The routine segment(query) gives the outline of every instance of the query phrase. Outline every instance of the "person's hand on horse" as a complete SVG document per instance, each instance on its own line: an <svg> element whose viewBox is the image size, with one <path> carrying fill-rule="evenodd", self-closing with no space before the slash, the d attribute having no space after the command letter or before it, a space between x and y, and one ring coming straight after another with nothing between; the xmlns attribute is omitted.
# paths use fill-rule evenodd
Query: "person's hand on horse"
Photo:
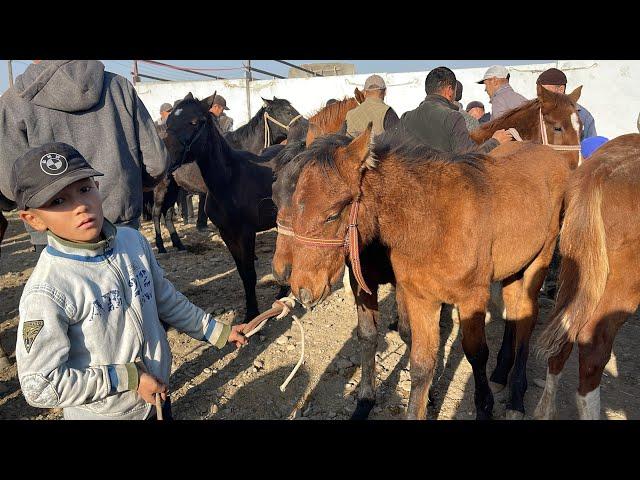
<svg viewBox="0 0 640 480"><path fill-rule="evenodd" d="M137 391L140 396L148 403L152 404L156 404L155 395L156 393L160 393L162 400L166 400L168 391L167 386L161 381L149 373L143 372L139 372L139 385Z"/></svg>
<svg viewBox="0 0 640 480"><path fill-rule="evenodd" d="M228 339L228 343L235 343L236 348L240 348L242 345L246 345L248 343L248 339L241 333L246 326L246 324L241 324L231 326L231 331Z"/></svg>
<svg viewBox="0 0 640 480"><path fill-rule="evenodd" d="M513 140L513 137L511 133L504 129L500 129L502 130L498 130L493 134L492 138L498 140L499 144L503 144L505 143Z"/></svg>

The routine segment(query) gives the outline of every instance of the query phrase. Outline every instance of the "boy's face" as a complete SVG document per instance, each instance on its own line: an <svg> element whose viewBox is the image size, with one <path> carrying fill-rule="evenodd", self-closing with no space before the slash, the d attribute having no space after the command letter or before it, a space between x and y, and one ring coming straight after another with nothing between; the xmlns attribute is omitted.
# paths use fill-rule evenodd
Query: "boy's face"
<svg viewBox="0 0 640 480"><path fill-rule="evenodd" d="M27 222L30 226L39 231L51 230L56 235L67 240L78 242L95 242L99 241L104 219L102 208L102 200L98 191L98 183L91 178L85 178L72 183L53 196L46 204L39 208L32 208L19 212L20 218Z"/></svg>

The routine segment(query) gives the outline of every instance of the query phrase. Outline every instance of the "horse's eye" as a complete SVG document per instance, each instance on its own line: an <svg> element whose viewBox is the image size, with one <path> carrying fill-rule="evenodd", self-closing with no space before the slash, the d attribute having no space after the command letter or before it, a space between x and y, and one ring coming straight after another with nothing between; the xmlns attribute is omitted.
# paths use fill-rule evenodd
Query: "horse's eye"
<svg viewBox="0 0 640 480"><path fill-rule="evenodd" d="M198 121L199 120L195 119L190 122L192 126L193 125L197 125Z"/></svg>
<svg viewBox="0 0 640 480"><path fill-rule="evenodd" d="M330 216L326 219L326 223L328 223L337 220L340 216L340 212L339 212L335 214Z"/></svg>
<svg viewBox="0 0 640 480"><path fill-rule="evenodd" d="M562 128L560 127L554 127L554 131L559 132L563 131L562 130Z"/></svg>

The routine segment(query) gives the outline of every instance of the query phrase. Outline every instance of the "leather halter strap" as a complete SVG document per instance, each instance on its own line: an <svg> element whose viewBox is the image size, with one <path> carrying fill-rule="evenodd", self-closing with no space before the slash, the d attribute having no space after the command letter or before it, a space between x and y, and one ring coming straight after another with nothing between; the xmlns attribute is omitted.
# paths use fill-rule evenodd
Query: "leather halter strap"
<svg viewBox="0 0 640 480"><path fill-rule="evenodd" d="M294 240L305 245L323 248L344 248L346 255L350 258L353 273L359 286L369 295L373 294L366 284L362 275L359 256L359 239L357 225L357 219L360 201L355 199L350 210L349 223L345 237L341 239L327 239L308 237L294 233Z"/></svg>

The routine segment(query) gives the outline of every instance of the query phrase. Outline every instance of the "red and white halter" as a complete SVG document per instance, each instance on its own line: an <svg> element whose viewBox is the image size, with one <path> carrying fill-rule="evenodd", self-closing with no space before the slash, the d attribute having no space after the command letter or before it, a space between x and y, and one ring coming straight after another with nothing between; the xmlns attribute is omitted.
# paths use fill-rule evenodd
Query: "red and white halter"
<svg viewBox="0 0 640 480"><path fill-rule="evenodd" d="M371 295L372 293L366 284L362 275L359 257L359 241L357 225L357 219L360 200L354 200L351 207L349 219L349 223L345 237L334 239L327 239L308 237L297 234L291 229L278 221L277 224L279 233L288 236L293 236L294 240L305 245L322 248L344 248L345 254L351 261L352 270L359 285L365 292Z"/></svg>
<svg viewBox="0 0 640 480"><path fill-rule="evenodd" d="M573 145L561 145L549 144L547 132L545 126L543 115L541 109L539 109L539 115L540 129L542 141L542 145L547 145L555 150L562 151L578 151L579 155L578 165L582 164L583 158L581 152L581 144ZM522 142L523 140L515 128L509 128L508 130L516 141Z"/></svg>

